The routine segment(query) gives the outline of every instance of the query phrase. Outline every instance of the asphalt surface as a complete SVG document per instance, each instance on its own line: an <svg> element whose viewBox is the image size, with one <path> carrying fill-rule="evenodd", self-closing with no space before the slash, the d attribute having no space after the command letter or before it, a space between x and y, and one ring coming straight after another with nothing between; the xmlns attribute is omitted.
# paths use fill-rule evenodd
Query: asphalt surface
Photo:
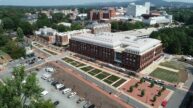
<svg viewBox="0 0 193 108"><path fill-rule="evenodd" d="M37 77L39 80L39 85L44 89L49 92L48 93L48 94L44 96L42 96L46 99L50 99L52 102L59 101L59 103L56 108L83 108L83 105L87 103L85 101L80 103L81 104L77 104L76 102L79 98L79 96L77 95L69 99L69 98L66 97L71 93L64 94L66 95L62 94L62 91L56 90L55 87L52 86L50 81L49 83L47 80L43 80L41 77L44 73L48 73L46 72L45 72L44 68L40 70L41 71L37 73Z"/></svg>

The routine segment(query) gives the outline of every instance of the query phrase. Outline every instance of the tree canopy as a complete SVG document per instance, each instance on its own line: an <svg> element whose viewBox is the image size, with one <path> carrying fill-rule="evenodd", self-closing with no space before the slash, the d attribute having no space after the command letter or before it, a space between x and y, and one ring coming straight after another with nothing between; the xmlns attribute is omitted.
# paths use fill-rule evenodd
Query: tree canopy
<svg viewBox="0 0 193 108"><path fill-rule="evenodd" d="M34 73L27 75L24 69L24 67L15 67L13 71L14 78L4 80L4 83L0 83L0 107L3 108L27 108L25 107L32 108L54 108L54 106L51 102L50 100L45 101L41 96L41 91L43 90L39 87L38 82L36 78L36 74Z"/></svg>
<svg viewBox="0 0 193 108"><path fill-rule="evenodd" d="M158 31L154 32L150 35L151 38L155 38L161 40L163 44L165 52L173 54L180 54L193 55L193 30L189 28L185 27L180 27L176 28L165 28Z"/></svg>
<svg viewBox="0 0 193 108"><path fill-rule="evenodd" d="M132 23L130 22L121 22L113 21L115 22L111 22L111 27L113 31L124 31L136 29L141 29L146 27L148 25L143 24L145 23L139 22Z"/></svg>

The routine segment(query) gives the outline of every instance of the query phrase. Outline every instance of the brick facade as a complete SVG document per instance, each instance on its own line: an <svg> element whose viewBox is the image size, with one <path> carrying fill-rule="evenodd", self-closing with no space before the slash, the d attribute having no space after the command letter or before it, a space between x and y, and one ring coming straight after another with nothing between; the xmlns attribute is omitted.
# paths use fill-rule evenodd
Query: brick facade
<svg viewBox="0 0 193 108"><path fill-rule="evenodd" d="M117 53L113 50L115 49L111 49L103 47L90 44L77 41L73 40L70 39L69 43L70 47L69 50L73 52L87 56L95 59L99 60L116 65L118 64L120 66L129 70L136 71L136 72L140 71L149 65L155 60L156 60L161 56L162 52L162 47L161 45L149 51L142 55L138 55L129 53L123 51L121 54L121 63L117 63L114 59L115 59L115 53Z"/></svg>

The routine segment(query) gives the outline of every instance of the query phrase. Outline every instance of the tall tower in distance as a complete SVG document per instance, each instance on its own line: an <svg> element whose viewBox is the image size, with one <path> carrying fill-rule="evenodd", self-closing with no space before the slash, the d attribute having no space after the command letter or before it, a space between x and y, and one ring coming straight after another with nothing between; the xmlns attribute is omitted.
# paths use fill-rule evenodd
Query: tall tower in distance
<svg viewBox="0 0 193 108"><path fill-rule="evenodd" d="M150 6L151 6L150 2L145 2L145 6L147 10L147 14L151 13L150 12Z"/></svg>

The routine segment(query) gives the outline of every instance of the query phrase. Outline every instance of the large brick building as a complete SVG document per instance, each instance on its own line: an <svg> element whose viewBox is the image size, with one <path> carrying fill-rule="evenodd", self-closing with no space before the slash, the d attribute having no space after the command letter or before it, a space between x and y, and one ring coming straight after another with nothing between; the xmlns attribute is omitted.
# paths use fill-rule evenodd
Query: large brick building
<svg viewBox="0 0 193 108"><path fill-rule="evenodd" d="M109 19L112 19L110 18L116 16L116 12L115 9L111 8L103 10L92 10L88 12L88 19L92 20L90 21L95 20Z"/></svg>
<svg viewBox="0 0 193 108"><path fill-rule="evenodd" d="M101 34L85 34L71 37L70 42L70 46L69 50L76 53L80 54L99 60L112 64L125 68L129 70L136 71L136 72L140 71L149 65L154 61L158 59L162 54L162 45L161 41L155 39L138 37L132 36L127 36L122 34L112 33L103 33Z"/></svg>

